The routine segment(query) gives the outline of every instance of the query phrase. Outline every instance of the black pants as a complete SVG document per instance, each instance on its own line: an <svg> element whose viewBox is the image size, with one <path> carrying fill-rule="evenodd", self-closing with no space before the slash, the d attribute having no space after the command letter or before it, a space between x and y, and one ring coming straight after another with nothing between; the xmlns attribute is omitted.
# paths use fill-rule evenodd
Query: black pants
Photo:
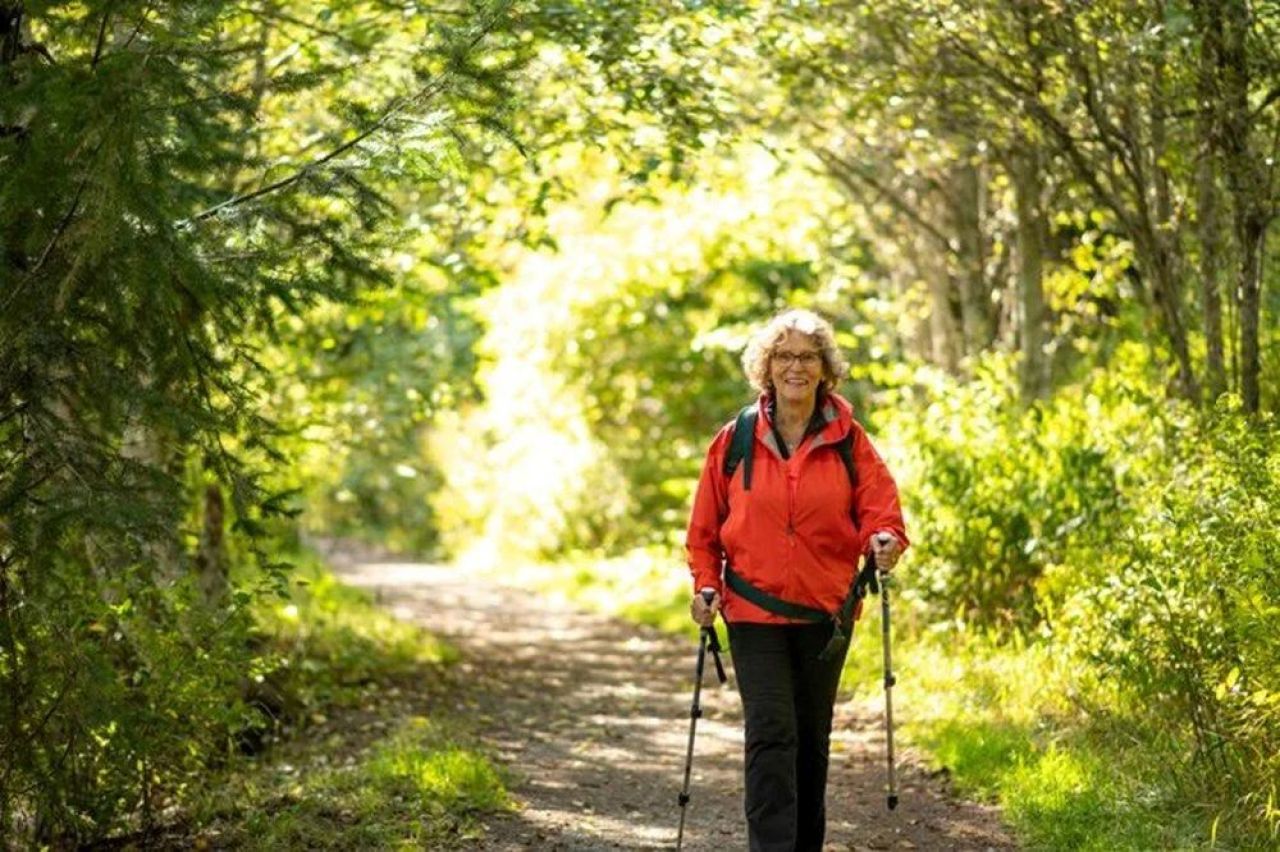
<svg viewBox="0 0 1280 852"><path fill-rule="evenodd" d="M738 623L728 625L731 653L745 716L745 806L751 852L820 852L825 834L825 796L833 706L845 653L826 661L817 659L831 637L831 624L779 625Z"/></svg>

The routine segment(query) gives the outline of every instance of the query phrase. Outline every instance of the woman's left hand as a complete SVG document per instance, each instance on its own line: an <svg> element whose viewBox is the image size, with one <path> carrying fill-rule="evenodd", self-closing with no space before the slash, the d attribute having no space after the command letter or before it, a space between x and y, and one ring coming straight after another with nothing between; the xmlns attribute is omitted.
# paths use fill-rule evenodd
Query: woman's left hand
<svg viewBox="0 0 1280 852"><path fill-rule="evenodd" d="M896 536L887 531L880 531L872 536L872 550L878 570L882 572L892 571L902 552L901 544Z"/></svg>

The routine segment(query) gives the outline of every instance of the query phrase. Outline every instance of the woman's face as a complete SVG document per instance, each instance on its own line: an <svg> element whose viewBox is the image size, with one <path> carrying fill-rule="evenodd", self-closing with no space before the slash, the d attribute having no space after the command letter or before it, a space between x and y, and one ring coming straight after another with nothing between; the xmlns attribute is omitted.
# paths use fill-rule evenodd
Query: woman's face
<svg viewBox="0 0 1280 852"><path fill-rule="evenodd" d="M780 400L790 403L813 403L822 375L823 364L819 345L811 336L794 330L789 330L783 340L776 345L770 357L769 373L776 395Z"/></svg>

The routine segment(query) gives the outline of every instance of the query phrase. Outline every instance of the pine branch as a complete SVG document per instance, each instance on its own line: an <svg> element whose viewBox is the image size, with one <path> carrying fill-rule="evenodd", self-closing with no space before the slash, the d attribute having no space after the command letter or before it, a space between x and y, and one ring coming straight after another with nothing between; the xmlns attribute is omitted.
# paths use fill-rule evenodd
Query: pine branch
<svg viewBox="0 0 1280 852"><path fill-rule="evenodd" d="M142 12L137 23L126 40L121 44L121 49L127 50L141 31L147 20L154 8L155 3L148 3Z"/></svg>
<svg viewBox="0 0 1280 852"><path fill-rule="evenodd" d="M57 243L66 231L79 207L85 190L88 184L88 176L81 179L72 203L60 221L54 233L38 258L36 263L27 275L32 276L39 272L51 254Z"/></svg>
<svg viewBox="0 0 1280 852"><path fill-rule="evenodd" d="M41 253L34 266L26 272L16 285L10 290L4 302L0 307L0 313L4 313L26 286L38 273L69 226L77 211L89 180L88 176L81 179L72 203L62 218L50 239Z"/></svg>
<svg viewBox="0 0 1280 852"><path fill-rule="evenodd" d="M298 169L291 174L259 189L230 198L189 218L176 223L175 227L181 230L262 197L293 186L375 134L410 105L425 100L439 92L443 87L442 81L436 80L411 96L398 99L387 111L368 127L332 150Z"/></svg>
<svg viewBox="0 0 1280 852"><path fill-rule="evenodd" d="M103 12L97 37L95 47L91 61L91 68L96 68L101 58L105 42L105 38L111 14L113 4L108 3Z"/></svg>
<svg viewBox="0 0 1280 852"><path fill-rule="evenodd" d="M251 9L244 7L246 13L280 23L289 24L302 28L314 34L328 37L345 46L357 50L362 50L361 45L345 33L297 17L275 8L267 8Z"/></svg>
<svg viewBox="0 0 1280 852"><path fill-rule="evenodd" d="M313 160L286 177L253 191L235 196L175 224L175 229L184 230L229 210L295 185L380 131L392 120L411 107L421 104L443 91L447 78L442 75L430 81L413 94L401 97L392 101L392 105L375 121L365 129L327 153ZM491 31L497 20L496 15L479 28L460 53L467 54Z"/></svg>

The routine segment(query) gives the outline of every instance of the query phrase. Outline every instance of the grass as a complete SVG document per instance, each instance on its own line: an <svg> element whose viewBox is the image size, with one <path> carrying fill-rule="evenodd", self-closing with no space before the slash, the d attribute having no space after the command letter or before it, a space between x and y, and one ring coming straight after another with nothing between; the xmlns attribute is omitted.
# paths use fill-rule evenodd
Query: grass
<svg viewBox="0 0 1280 852"><path fill-rule="evenodd" d="M258 603L254 616L264 645L260 668L288 682L307 704L348 705L358 702L370 684L389 678L412 676L427 668L449 665L458 659L457 650L420 627L398 619L379 607L370 592L342 584L312 551L302 550L288 556L296 567L288 600Z"/></svg>
<svg viewBox="0 0 1280 852"><path fill-rule="evenodd" d="M288 849L441 848L483 836L482 816L511 808L502 772L482 753L462 739L452 725L412 716L391 733L354 752L340 734L335 734L322 750L290 755L291 760L300 757L311 764L275 763L239 775L206 803L195 845ZM340 756L335 766L332 754Z"/></svg>
<svg viewBox="0 0 1280 852"><path fill-rule="evenodd" d="M287 556L296 567L289 599L255 604L260 648L253 678L282 698L287 710L264 738L272 746L259 755L242 757L215 773L202 791L192 791L189 812L190 844L197 848L343 849L447 848L483 834L482 816L511 808L504 774L479 747L466 721L443 711L421 716L423 707L436 705L449 689L441 684L443 671L459 659L457 650L422 628L392 617L368 592L341 584L314 553L302 551Z"/></svg>
<svg viewBox="0 0 1280 852"><path fill-rule="evenodd" d="M1117 736L1118 728L1109 718L1086 713L1075 698L1075 668L1046 643L994 645L988 639L953 635L904 642L899 656L896 704L900 704L904 739L921 750L933 768L946 768L960 793L998 803L1008 824L1028 848L1048 850L1110 850L1211 849L1211 818L1175 790L1166 769L1176 757L1134 738Z"/></svg>

